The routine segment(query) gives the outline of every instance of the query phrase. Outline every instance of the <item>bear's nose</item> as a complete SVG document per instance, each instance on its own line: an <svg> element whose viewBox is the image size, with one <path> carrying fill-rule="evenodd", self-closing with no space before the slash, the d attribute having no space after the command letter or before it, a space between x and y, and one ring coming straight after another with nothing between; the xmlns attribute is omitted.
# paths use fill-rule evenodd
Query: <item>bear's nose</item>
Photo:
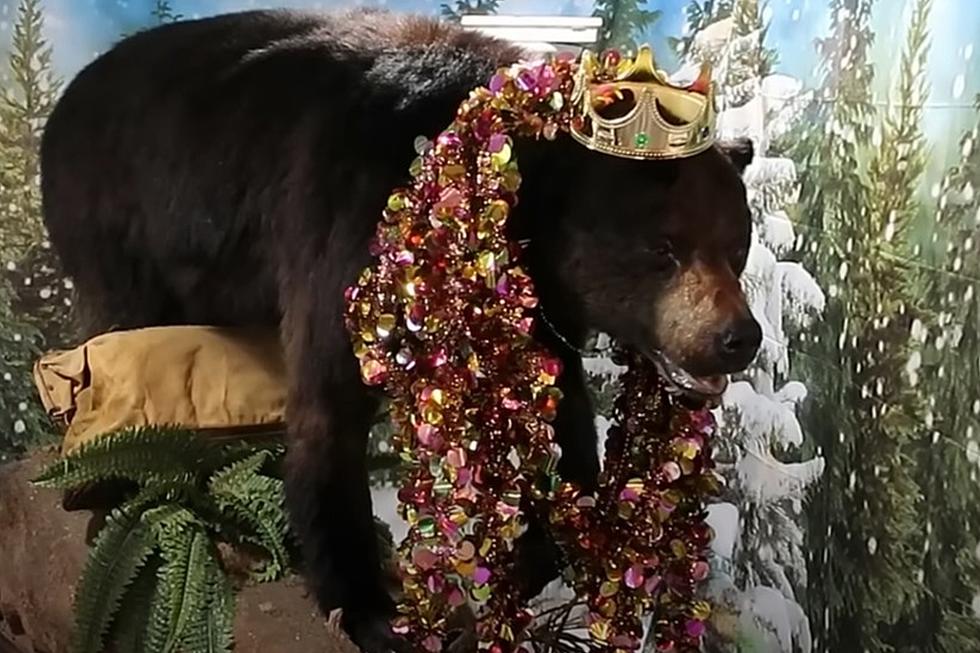
<svg viewBox="0 0 980 653"><path fill-rule="evenodd" d="M719 355L728 373L737 372L746 368L753 360L761 343L762 337L761 326L750 316L733 321L728 327L719 334L717 346Z"/></svg>

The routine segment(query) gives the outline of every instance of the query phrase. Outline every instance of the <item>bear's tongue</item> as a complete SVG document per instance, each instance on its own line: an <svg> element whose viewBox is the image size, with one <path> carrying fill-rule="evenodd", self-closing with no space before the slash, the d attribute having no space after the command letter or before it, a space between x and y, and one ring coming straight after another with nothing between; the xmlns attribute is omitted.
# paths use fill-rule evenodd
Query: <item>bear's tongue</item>
<svg viewBox="0 0 980 653"><path fill-rule="evenodd" d="M685 394L694 395L698 398L714 403L712 400L717 400L727 387L728 381L727 375L696 376L686 371L661 352L655 352L652 357L664 378L670 382L674 390Z"/></svg>

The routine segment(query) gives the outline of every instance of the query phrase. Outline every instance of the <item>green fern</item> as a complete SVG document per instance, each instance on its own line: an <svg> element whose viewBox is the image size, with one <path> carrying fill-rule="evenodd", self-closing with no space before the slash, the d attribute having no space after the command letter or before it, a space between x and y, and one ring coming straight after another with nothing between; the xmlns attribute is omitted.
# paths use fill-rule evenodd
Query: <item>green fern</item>
<svg viewBox="0 0 980 653"><path fill-rule="evenodd" d="M216 653L229 650L232 640L232 630L234 615L234 594L231 585L216 560L212 559L206 565L207 594L209 601L205 609L198 611L192 618L180 642L180 650L198 653Z"/></svg>
<svg viewBox="0 0 980 653"><path fill-rule="evenodd" d="M75 605L75 630L72 649L77 653L101 653L104 636L108 630L112 619L127 589L146 562L154 548L152 536L137 514L120 508L110 515L96 540L87 564L83 572Z"/></svg>
<svg viewBox="0 0 980 653"><path fill-rule="evenodd" d="M165 562L158 575L161 588L152 606L148 624L147 650L163 653L172 653L186 633L195 616L206 609L208 601L209 581L209 568L214 562L214 556L210 549L210 541L203 525L189 512L180 508L172 510L169 506L158 509L169 513L157 523L156 530Z"/></svg>
<svg viewBox="0 0 980 653"><path fill-rule="evenodd" d="M251 572L252 581L263 582L279 579L292 565L282 478L276 476L285 450L281 443L244 440L216 441L184 429L169 427L144 427L110 433L82 446L45 470L34 482L45 487L72 489L114 479L134 482L139 489L111 514L90 551L89 559L76 591L74 653L101 653L107 640L126 653L215 653L231 651L235 593L218 555L218 544L246 545L262 553ZM390 530L376 520L382 552L389 556L392 549Z"/></svg>
<svg viewBox="0 0 980 653"><path fill-rule="evenodd" d="M268 451L260 451L250 457L229 466L214 475L209 484L209 490L221 511L231 520L245 527L245 531L252 534L246 538L247 542L260 547L268 554L268 562L254 572L256 580L265 581L278 577L288 566L288 553L281 533L287 528L284 507L284 488L281 480L259 475L258 471L272 457Z"/></svg>
<svg viewBox="0 0 980 653"><path fill-rule="evenodd" d="M120 611L113 627L111 638L117 651L139 653L147 650L147 628L151 607L157 588L157 578L163 559L158 555L153 555L141 569L126 594L126 609Z"/></svg>
<svg viewBox="0 0 980 653"><path fill-rule="evenodd" d="M103 436L82 445L78 449L51 466L34 481L41 486L63 489L113 479L124 479L137 482L142 485L163 482L192 483L214 466L220 456L220 450L203 439L181 429L162 427L143 427L121 431Z"/></svg>
<svg viewBox="0 0 980 653"><path fill-rule="evenodd" d="M69 489L113 479L134 481L140 489L111 514L94 544L75 596L75 653L101 653L108 633L118 650L135 653L187 653L231 651L235 598L233 588L219 560L217 545L221 542L252 544L268 556L253 573L254 580L267 581L278 579L290 565L283 481L266 473L276 469L284 451L283 445L240 441L214 442L184 429L151 426L108 434L79 448L45 470L35 481L41 486ZM118 610L123 601L127 610Z"/></svg>

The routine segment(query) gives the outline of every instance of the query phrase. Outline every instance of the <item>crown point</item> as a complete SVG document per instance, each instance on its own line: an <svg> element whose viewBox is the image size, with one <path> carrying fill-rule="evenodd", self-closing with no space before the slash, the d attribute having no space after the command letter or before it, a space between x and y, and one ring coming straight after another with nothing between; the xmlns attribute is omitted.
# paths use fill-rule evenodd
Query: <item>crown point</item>
<svg viewBox="0 0 980 653"><path fill-rule="evenodd" d="M595 53L587 49L582 52L580 66L583 73L590 78L594 76L598 65L597 59Z"/></svg>
<svg viewBox="0 0 980 653"><path fill-rule="evenodd" d="M621 67L618 77L619 81L627 81L644 82L655 81L663 83L665 80L659 75L652 48L647 44L640 46L635 57L630 61L625 59Z"/></svg>

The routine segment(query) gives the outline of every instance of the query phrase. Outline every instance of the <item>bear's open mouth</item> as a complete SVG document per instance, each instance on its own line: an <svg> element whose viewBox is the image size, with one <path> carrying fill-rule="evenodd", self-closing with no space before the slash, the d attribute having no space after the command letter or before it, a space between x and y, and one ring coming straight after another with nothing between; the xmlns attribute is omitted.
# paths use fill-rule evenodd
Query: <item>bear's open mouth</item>
<svg viewBox="0 0 980 653"><path fill-rule="evenodd" d="M716 404L727 387L728 383L728 376L724 374L705 376L699 376L692 374L676 363L663 353L659 351L654 351L649 356L657 366L661 374L669 383L673 391L684 394L696 399Z"/></svg>

